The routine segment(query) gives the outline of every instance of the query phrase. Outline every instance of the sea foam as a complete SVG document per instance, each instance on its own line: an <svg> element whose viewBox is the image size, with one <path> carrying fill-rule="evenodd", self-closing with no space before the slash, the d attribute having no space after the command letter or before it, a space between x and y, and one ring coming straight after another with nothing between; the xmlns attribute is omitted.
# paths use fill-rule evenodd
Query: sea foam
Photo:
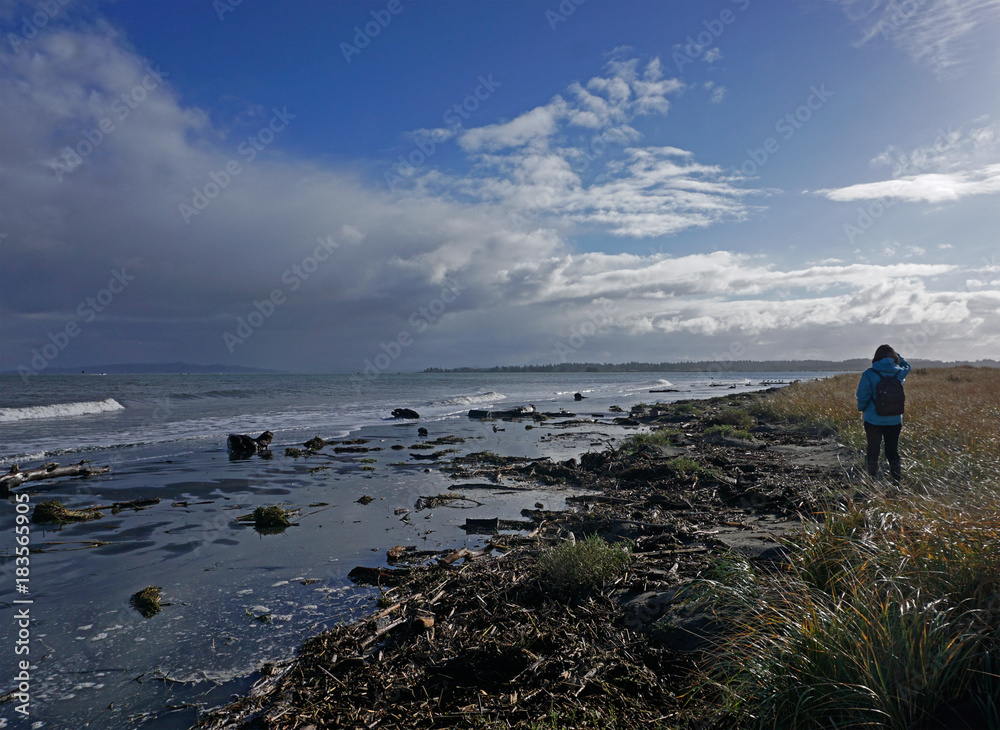
<svg viewBox="0 0 1000 730"><path fill-rule="evenodd" d="M455 397L440 402L440 405L453 406L462 406L507 399L505 395L492 391L484 393L473 395Z"/></svg>
<svg viewBox="0 0 1000 730"><path fill-rule="evenodd" d="M102 401L88 401L14 408L0 408L0 422L13 422L32 419L66 418L112 411L123 410L125 407L111 397Z"/></svg>

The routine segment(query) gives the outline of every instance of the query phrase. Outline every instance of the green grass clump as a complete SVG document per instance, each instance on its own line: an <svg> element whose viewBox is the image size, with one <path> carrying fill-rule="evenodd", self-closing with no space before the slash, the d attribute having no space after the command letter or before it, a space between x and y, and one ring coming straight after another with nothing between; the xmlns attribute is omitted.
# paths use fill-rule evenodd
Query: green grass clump
<svg viewBox="0 0 1000 730"><path fill-rule="evenodd" d="M545 590L558 599L570 599L603 588L623 573L632 558L628 549L611 545L595 535L583 540L563 542L539 556L537 566L538 578Z"/></svg>
<svg viewBox="0 0 1000 730"><path fill-rule="evenodd" d="M746 409L738 407L732 407L724 409L710 419L711 425L728 425L743 430L748 430L757 425L756 419Z"/></svg>
<svg viewBox="0 0 1000 730"><path fill-rule="evenodd" d="M634 434L622 440L618 447L619 452L628 455L634 454L648 447L663 446L670 445L673 438L681 433L679 430L670 428L662 428L646 433Z"/></svg>
<svg viewBox="0 0 1000 730"><path fill-rule="evenodd" d="M682 403L684 404L679 404L674 407L674 411L678 414L685 415L695 415L700 413L700 409L695 405L688 403Z"/></svg>
<svg viewBox="0 0 1000 730"><path fill-rule="evenodd" d="M719 437L725 437L749 440L753 440L753 435L748 431L736 428L735 426L726 424L727 425L715 425L707 427L702 435L706 438Z"/></svg>
<svg viewBox="0 0 1000 730"><path fill-rule="evenodd" d="M666 462L666 467L672 471L680 475L686 475L695 474L701 471L702 467L697 461L686 457L676 457Z"/></svg>

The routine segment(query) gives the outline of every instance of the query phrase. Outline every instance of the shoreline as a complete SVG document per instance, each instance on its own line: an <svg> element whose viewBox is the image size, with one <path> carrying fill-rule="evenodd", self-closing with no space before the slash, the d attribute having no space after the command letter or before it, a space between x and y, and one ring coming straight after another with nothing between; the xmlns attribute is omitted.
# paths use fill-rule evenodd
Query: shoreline
<svg viewBox="0 0 1000 730"><path fill-rule="evenodd" d="M440 727L539 722L553 713L565 718L582 714L630 725L641 720L684 724L686 710L677 699L685 669L710 640L711 624L704 616L685 615L677 602L682 588L718 557L733 549L757 563L779 565L785 557L779 540L845 488L845 475L856 475L854 453L820 430L757 422L746 435L725 427L739 411L771 390L633 408L615 419L619 425L668 428L667 436L641 443L627 454L625 443L561 462L480 453L457 457L446 468L469 482L548 483L584 493L567 496L567 509L558 513L525 504L523 530L496 534L481 550L446 549L405 559L417 546L398 546L399 561L367 576L383 593L377 613L306 640L291 663L266 666L250 695L203 716L198 728L373 727ZM632 547L629 569L610 586L567 602L553 601L537 579L537 557L554 545L596 534L611 543ZM602 425L577 423L572 426L600 433ZM470 485L455 484L452 493L470 492ZM665 616L673 628L662 632ZM523 427L514 421L500 427Z"/></svg>

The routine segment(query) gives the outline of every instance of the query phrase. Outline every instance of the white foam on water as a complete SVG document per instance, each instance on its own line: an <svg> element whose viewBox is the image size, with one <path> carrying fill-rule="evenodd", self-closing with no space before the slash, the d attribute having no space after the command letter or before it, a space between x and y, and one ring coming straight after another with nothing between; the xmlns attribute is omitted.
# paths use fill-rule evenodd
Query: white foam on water
<svg viewBox="0 0 1000 730"><path fill-rule="evenodd" d="M0 408L0 422L15 422L25 420L38 419L67 418L113 411L124 410L124 406L111 397L101 401L87 401L14 408Z"/></svg>

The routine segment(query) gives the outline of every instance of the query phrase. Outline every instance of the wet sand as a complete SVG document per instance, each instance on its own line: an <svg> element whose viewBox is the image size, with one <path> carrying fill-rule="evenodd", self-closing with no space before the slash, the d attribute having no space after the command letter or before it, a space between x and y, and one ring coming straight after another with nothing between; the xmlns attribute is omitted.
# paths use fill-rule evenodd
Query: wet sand
<svg viewBox="0 0 1000 730"><path fill-rule="evenodd" d="M705 434L731 405L745 404L757 396L738 395L695 403L697 414L670 406L638 408L630 414L604 412L595 424L578 418L546 423L498 422L497 427L531 436L495 444L501 451L471 457L461 454L439 469L458 479L446 489L487 503L464 516L527 520L521 532L497 533L484 540L460 540L365 576L384 590L380 610L356 622L315 636L301 647L297 661L275 664L261 674L251 695L203 719L203 727L408 727L527 726L554 711L633 723L684 715L676 696L683 686L684 668L711 639L712 622L704 616L686 615L679 601L680 589L719 556L735 550L755 561L778 566L786 558L781 539L835 500L852 498L859 482L855 455L827 434L756 421L749 439ZM537 578L536 557L553 545L590 534L630 546L634 558L626 574L604 590L573 602L553 601ZM612 448L624 435L652 427L674 428L670 441L625 454ZM516 489L550 485L534 494L482 489L484 483ZM419 551L424 546L413 541L399 546ZM462 489L461 482L475 483L476 489ZM670 616L669 629L657 622Z"/></svg>

